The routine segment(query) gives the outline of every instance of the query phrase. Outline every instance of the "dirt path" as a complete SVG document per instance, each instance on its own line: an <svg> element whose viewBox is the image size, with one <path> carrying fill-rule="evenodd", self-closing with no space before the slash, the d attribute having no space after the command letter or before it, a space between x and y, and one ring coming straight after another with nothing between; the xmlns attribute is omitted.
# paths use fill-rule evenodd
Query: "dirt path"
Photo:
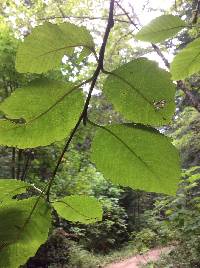
<svg viewBox="0 0 200 268"><path fill-rule="evenodd" d="M170 247L166 247L164 248L159 248L151 250L146 253L142 255L140 255L140 254L126 260L122 261L118 263L114 263L107 266L104 268L139 268L140 266L140 265L148 263L150 261L154 261L158 260L161 254L165 253L170 252L171 248Z"/></svg>

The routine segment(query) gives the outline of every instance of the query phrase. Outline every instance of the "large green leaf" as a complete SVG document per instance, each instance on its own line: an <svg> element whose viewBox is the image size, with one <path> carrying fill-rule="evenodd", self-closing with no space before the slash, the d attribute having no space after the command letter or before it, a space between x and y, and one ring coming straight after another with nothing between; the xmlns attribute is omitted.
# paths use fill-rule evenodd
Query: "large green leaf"
<svg viewBox="0 0 200 268"><path fill-rule="evenodd" d="M44 146L63 139L68 136L71 130L75 125L81 112L83 104L83 96L80 89L74 89L75 85L71 83L65 83L44 79L42 80L36 80L32 82L26 87L17 90L0 105L0 110L6 114L8 118L16 119L17 118L22 118L27 121L24 123L18 123L8 120L0 120L0 144L10 146L21 148L30 148L43 145Z"/></svg>
<svg viewBox="0 0 200 268"><path fill-rule="evenodd" d="M58 214L63 218L69 221L76 222L78 222L86 224L97 222L102 220L102 213L103 213L101 205L98 201L98 200L93 197L85 196L71 195L73 196L68 196L61 199L53 203L53 205Z"/></svg>
<svg viewBox="0 0 200 268"><path fill-rule="evenodd" d="M94 43L92 37L85 27L79 27L73 24L67 22L59 25L49 23L48 21L43 24L35 28L29 36L25 38L24 42L20 45L17 52L16 63L16 70L22 73L26 72L35 73L43 73L54 68L60 66L62 58L65 54L69 56L73 54L75 47L83 47L81 58L88 55L94 50Z"/></svg>
<svg viewBox="0 0 200 268"><path fill-rule="evenodd" d="M31 185L25 182L13 179L0 179L0 205L5 202L11 200L15 195L24 193L28 187L31 187Z"/></svg>
<svg viewBox="0 0 200 268"><path fill-rule="evenodd" d="M31 211L36 201L36 198L31 198L29 199L23 200L9 203L0 207L0 267L5 268L16 268L25 263L30 257L34 256L40 245L46 241L51 223L50 209L46 203L42 200L40 200L35 210L30 218L29 217Z"/></svg>
<svg viewBox="0 0 200 268"><path fill-rule="evenodd" d="M189 76L200 71L200 38L198 38L192 42L179 52L175 57L171 65L170 71L171 71L173 81L174 80L179 80L184 79Z"/></svg>
<svg viewBox="0 0 200 268"><path fill-rule="evenodd" d="M128 186L134 189L144 190L150 192L155 192L169 194L174 194L176 191L178 182L181 174L178 153L175 147L171 144L169 139L155 130L151 128L138 125L127 124L125 125L113 125L99 128L93 142L91 159L95 163L97 168L109 179L114 183L124 186Z"/></svg>
<svg viewBox="0 0 200 268"><path fill-rule="evenodd" d="M164 70L159 68L155 62L143 58L139 58L121 66L108 76L104 84L103 91L108 99L114 106L114 108L124 116L124 118L133 122L154 125L161 125L169 123L174 112L175 106L174 96L175 94L175 87L170 78L170 74Z"/></svg>
<svg viewBox="0 0 200 268"><path fill-rule="evenodd" d="M186 26L186 23L179 18L178 16L168 15L163 15L161 16L156 18L151 21L148 25L143 27L135 36L135 38L139 40L144 41L155 43L164 41L169 38L173 37L175 35Z"/></svg>

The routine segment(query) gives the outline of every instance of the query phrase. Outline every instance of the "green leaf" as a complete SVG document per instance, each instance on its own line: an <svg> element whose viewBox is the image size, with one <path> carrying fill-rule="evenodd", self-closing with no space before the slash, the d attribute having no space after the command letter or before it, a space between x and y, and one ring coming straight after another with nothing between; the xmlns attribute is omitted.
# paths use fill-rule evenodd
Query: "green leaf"
<svg viewBox="0 0 200 268"><path fill-rule="evenodd" d="M143 58L139 58L121 66L108 76L104 83L103 91L108 99L114 106L115 109L123 115L125 119L133 122L154 125L161 125L169 123L175 110L175 103L174 99L175 91L175 87L170 78L170 74L164 70L159 68L155 62Z"/></svg>
<svg viewBox="0 0 200 268"><path fill-rule="evenodd" d="M194 174L189 177L187 181L191 182L191 183L196 181L199 180L200 180L200 174L198 173L199 174Z"/></svg>
<svg viewBox="0 0 200 268"><path fill-rule="evenodd" d="M143 27L135 36L135 38L139 40L144 41L155 43L164 41L169 38L173 37L175 35L186 26L186 23L179 18L178 16L168 15L163 15L161 16L156 18L151 21L148 25Z"/></svg>
<svg viewBox="0 0 200 268"><path fill-rule="evenodd" d="M173 81L174 80L181 80L186 78L187 77L200 71L200 38L197 38L197 39L190 43L175 56L171 65L170 71L171 71Z"/></svg>
<svg viewBox="0 0 200 268"><path fill-rule="evenodd" d="M140 125L128 124L124 125L113 125L99 128L93 142L91 159L96 165L97 169L101 171L104 175L114 183L124 186L128 186L134 189L144 190L150 192L155 192L169 194L174 194L176 191L181 172L178 153L175 147L171 144L169 139L155 130L149 127L148 128Z"/></svg>
<svg viewBox="0 0 200 268"><path fill-rule="evenodd" d="M63 139L68 136L70 132L74 127L81 113L83 105L83 95L80 88L75 87L75 85L71 83L65 83L44 79L40 80L36 80L32 82L26 87L17 90L0 105L0 109L7 115L7 118L11 118L13 120L0 120L0 144L10 146L21 148L31 148L39 146L44 146ZM26 122L19 123L13 122L17 118L23 118Z"/></svg>
<svg viewBox="0 0 200 268"><path fill-rule="evenodd" d="M30 218L29 217L31 211L37 199L38 198L32 198L24 200L9 203L0 207L0 267L11 268L16 268L24 264L30 257L34 256L40 245L46 241L51 223L50 209L45 201L40 200L35 210Z"/></svg>
<svg viewBox="0 0 200 268"><path fill-rule="evenodd" d="M94 43L92 37L85 27L79 27L73 24L66 22L62 24L58 25L45 22L44 24L34 28L32 32L29 36L25 38L24 42L20 45L17 52L16 61L16 67L17 71L23 73L27 72L40 74L48 71L57 67L61 64L62 57L65 55L71 56L73 54L75 47L83 47L81 58L82 58L90 54L94 49Z"/></svg>
<svg viewBox="0 0 200 268"><path fill-rule="evenodd" d="M30 187L31 187L31 185L25 182L13 179L0 179L0 205L5 202L8 201L12 200L13 197L19 194L25 193L27 188Z"/></svg>
<svg viewBox="0 0 200 268"><path fill-rule="evenodd" d="M93 197L85 196L71 195L73 196L68 196L61 199L53 203L53 206L59 215L63 218L69 221L75 222L79 222L84 224L88 224L103 220L102 219L102 213L103 213L101 205L98 200Z"/></svg>

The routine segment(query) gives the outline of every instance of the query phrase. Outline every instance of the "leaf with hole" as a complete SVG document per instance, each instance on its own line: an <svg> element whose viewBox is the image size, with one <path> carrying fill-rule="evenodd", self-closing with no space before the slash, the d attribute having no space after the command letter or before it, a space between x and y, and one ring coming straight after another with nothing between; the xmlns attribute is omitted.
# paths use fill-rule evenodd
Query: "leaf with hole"
<svg viewBox="0 0 200 268"><path fill-rule="evenodd" d="M83 99L83 95L80 88L73 84L44 79L40 79L32 82L26 87L17 90L0 105L0 110L4 112L7 119L0 120L0 144L10 146L21 148L31 148L39 146L44 146L63 139L66 138L74 127L79 117L82 110L84 100Z"/></svg>
<svg viewBox="0 0 200 268"><path fill-rule="evenodd" d="M83 58L91 53L94 49L94 43L92 37L85 27L81 26L81 27L75 25L68 22L59 25L46 22L42 25L38 26L34 28L31 34L25 38L24 42L21 43L18 49L16 59L16 68L18 72L24 73L28 72L33 73L44 73L57 67L61 64L62 57L65 55L70 56L73 54L75 47L83 47L80 57Z"/></svg>
<svg viewBox="0 0 200 268"><path fill-rule="evenodd" d="M134 37L138 40L155 43L165 41L165 40L174 36L181 30L187 26L186 23L177 16L171 15L161 15L161 16L154 19L147 25L142 28Z"/></svg>
<svg viewBox="0 0 200 268"><path fill-rule="evenodd" d="M124 125L113 125L102 127L98 129L92 144L92 149L91 160L95 163L98 170L102 172L104 176L116 184L146 191L169 194L175 194L181 173L178 152L167 137L161 134L156 130L152 128L139 125L129 124Z"/></svg>
<svg viewBox="0 0 200 268"><path fill-rule="evenodd" d="M197 38L197 39L190 43L175 56L171 64L171 66L170 70L172 75L172 79L175 80L181 80L186 78L200 71L200 38Z"/></svg>
<svg viewBox="0 0 200 268"><path fill-rule="evenodd" d="M3 205L0 208L0 267L12 268L16 268L26 263L26 262L30 257L34 256L40 245L44 243L48 236L49 229L51 225L51 218L50 211L49 207L47 203L41 199L38 204L30 219L28 219L31 211L37 199L38 198L32 198L24 200L11 202L9 204Z"/></svg>
<svg viewBox="0 0 200 268"><path fill-rule="evenodd" d="M25 182L19 180L11 179L0 179L0 205L3 203L10 201L15 196L19 194L25 193L27 189L27 188L31 187L31 185Z"/></svg>
<svg viewBox="0 0 200 268"><path fill-rule="evenodd" d="M152 125L157 126L169 123L174 113L175 107L175 102L174 98L175 94L175 87L170 78L170 73L158 67L157 63L143 58L139 58L121 66L108 75L103 86L103 91L108 100L113 104L115 109L127 120L132 122Z"/></svg>
<svg viewBox="0 0 200 268"><path fill-rule="evenodd" d="M100 203L96 198L88 196L76 195L71 195L73 196L68 196L54 202L53 206L59 215L63 218L69 221L75 222L79 222L84 224L88 224L103 220L102 219L102 213L103 215L102 207Z"/></svg>

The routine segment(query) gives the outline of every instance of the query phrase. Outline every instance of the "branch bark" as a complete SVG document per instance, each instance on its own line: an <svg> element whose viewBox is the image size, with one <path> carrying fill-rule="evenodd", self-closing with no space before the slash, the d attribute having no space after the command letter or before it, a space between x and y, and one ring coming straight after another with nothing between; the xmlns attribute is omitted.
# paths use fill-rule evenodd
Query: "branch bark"
<svg viewBox="0 0 200 268"><path fill-rule="evenodd" d="M82 16L66 15L62 16L52 16L39 19L38 20L38 21L57 19L72 19L89 20L104 20L108 21L108 17L98 17ZM125 14L117 14L116 16L115 14L114 21L117 22L125 23L129 24L129 21L118 18L115 17L122 16Z"/></svg>
<svg viewBox="0 0 200 268"><path fill-rule="evenodd" d="M16 150L14 146L12 149L12 156L11 167L12 179L15 179L15 173L16 161L15 157L16 159Z"/></svg>
<svg viewBox="0 0 200 268"><path fill-rule="evenodd" d="M62 161L64 155L68 149L69 146L78 128L82 121L85 125L87 121L87 114L88 108L92 94L94 88L99 75L102 70L103 70L104 60L105 51L109 35L111 30L114 25L114 18L113 20L114 8L115 0L111 0L110 3L108 20L102 44L99 52L98 63L95 71L92 77L92 79L88 95L85 102L82 112L77 122L68 139L59 158L48 185L46 193L48 203L50 200L50 191L56 175L59 167Z"/></svg>
<svg viewBox="0 0 200 268"><path fill-rule="evenodd" d="M180 81L176 81L177 85L177 88L183 91L190 101L193 107L199 112L200 112L200 100L196 98L196 97L193 93L186 85L183 80L178 80ZM157 54L162 60L167 68L168 70L170 67L170 65L168 61L160 49L156 44L151 43L151 45L154 50ZM138 26L135 24L125 9L118 3L117 4L122 11L124 12L128 19L130 23L131 24L138 30L139 30ZM200 0L199 0L197 6L198 4L198 9L199 11L200 4Z"/></svg>

